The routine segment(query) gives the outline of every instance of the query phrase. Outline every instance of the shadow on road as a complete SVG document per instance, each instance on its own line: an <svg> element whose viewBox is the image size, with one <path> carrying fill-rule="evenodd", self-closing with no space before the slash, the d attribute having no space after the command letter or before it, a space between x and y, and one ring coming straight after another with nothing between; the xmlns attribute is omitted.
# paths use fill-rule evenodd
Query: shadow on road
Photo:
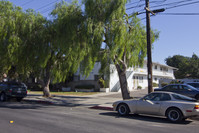
<svg viewBox="0 0 199 133"><path fill-rule="evenodd" d="M121 116L114 112L107 112L105 113L100 113L100 115L110 116L120 119L118 118L123 118L135 120L146 121L156 123L166 123L164 124L168 123L170 124L171 122L167 120L168 119L162 117L158 117L146 115L139 115L131 114L127 116ZM178 123L171 123L173 124L177 124L186 125L192 123L192 121L190 120L185 120L187 121L183 121Z"/></svg>

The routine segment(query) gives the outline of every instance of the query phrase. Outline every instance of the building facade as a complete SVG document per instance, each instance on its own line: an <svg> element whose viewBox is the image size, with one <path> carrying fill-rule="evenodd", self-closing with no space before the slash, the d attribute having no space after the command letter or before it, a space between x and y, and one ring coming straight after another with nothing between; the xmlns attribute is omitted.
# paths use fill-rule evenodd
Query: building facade
<svg viewBox="0 0 199 133"><path fill-rule="evenodd" d="M129 90L131 91L134 89L139 89L137 88L143 89L147 88L148 84L147 75L147 63L145 60L143 67L132 67L127 69L126 74ZM159 80L162 79L175 79L174 75L174 71L177 70L176 68L165 65L163 65L159 63L153 63L153 83L159 84ZM92 83L92 82L96 84L96 83L98 80L99 74L99 70L101 66L102 65L98 62L96 62L94 67L92 71L88 77L87 78L83 76L79 73L79 70L74 76L74 80L75 82L79 82L87 84ZM109 91L114 92L116 92L121 91L118 74L116 69L115 66L116 65L111 64L110 67L110 74L108 78L109 80ZM107 80L107 77L106 78Z"/></svg>

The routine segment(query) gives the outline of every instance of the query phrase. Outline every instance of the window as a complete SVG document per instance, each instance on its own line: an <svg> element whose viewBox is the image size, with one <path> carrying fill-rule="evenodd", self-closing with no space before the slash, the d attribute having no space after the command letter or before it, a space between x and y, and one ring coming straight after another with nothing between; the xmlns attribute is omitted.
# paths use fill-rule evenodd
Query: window
<svg viewBox="0 0 199 133"><path fill-rule="evenodd" d="M171 98L169 94L165 94L163 93L161 97L161 101L167 101L171 100Z"/></svg>
<svg viewBox="0 0 199 133"><path fill-rule="evenodd" d="M155 81L157 81L157 78L154 78Z"/></svg>
<svg viewBox="0 0 199 133"><path fill-rule="evenodd" d="M157 65L155 65L154 69L158 70L157 69Z"/></svg>
<svg viewBox="0 0 199 133"><path fill-rule="evenodd" d="M161 93L152 93L144 97L145 100L156 101L160 101L161 97Z"/></svg>
<svg viewBox="0 0 199 133"><path fill-rule="evenodd" d="M163 69L164 68L160 67L160 70L163 71Z"/></svg>
<svg viewBox="0 0 199 133"><path fill-rule="evenodd" d="M143 77L139 77L139 83L143 83Z"/></svg>
<svg viewBox="0 0 199 133"><path fill-rule="evenodd" d="M174 94L171 95L175 98L175 99L180 100L193 101L193 99L185 96Z"/></svg>

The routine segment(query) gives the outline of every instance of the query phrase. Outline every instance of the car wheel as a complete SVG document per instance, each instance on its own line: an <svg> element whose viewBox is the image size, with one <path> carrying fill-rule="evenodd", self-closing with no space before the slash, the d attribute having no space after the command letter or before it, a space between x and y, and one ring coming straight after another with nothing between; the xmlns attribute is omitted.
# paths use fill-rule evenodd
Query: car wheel
<svg viewBox="0 0 199 133"><path fill-rule="evenodd" d="M0 101L6 101L7 99L7 97L5 93L1 93L0 96Z"/></svg>
<svg viewBox="0 0 199 133"><path fill-rule="evenodd" d="M171 108L167 110L166 115L166 116L168 119L169 120L172 122L178 122L182 121L183 117L183 115L181 111L179 109L175 108Z"/></svg>
<svg viewBox="0 0 199 133"><path fill-rule="evenodd" d="M125 116L129 114L130 110L129 112L129 108L127 104L119 104L118 107L118 112L121 116Z"/></svg>

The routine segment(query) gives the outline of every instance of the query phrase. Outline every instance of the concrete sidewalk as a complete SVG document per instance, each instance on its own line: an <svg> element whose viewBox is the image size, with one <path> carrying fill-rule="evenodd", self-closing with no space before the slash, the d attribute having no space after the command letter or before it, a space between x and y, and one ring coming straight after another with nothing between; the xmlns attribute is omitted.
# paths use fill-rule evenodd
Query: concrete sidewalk
<svg viewBox="0 0 199 133"><path fill-rule="evenodd" d="M62 96L54 95L53 97L47 98L46 98L41 95L27 94L29 95L25 98L24 99L25 102L32 102L37 103L54 105L65 106L75 106L94 107L98 108L111 110L112 108L112 103L119 100L122 100L122 97L121 92L110 92L108 93L101 93L93 95L83 96ZM133 91L130 93L131 97L138 98L143 96L147 94L147 89L142 89L144 90L137 90Z"/></svg>

